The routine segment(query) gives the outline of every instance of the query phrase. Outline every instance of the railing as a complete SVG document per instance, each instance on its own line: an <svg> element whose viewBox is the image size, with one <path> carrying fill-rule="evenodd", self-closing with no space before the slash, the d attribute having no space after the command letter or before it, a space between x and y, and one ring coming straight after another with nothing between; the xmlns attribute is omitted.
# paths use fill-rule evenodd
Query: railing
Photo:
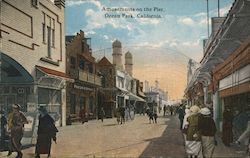
<svg viewBox="0 0 250 158"><path fill-rule="evenodd" d="M95 74L87 72L88 71L79 70L79 80L94 84L100 86L101 86L101 78Z"/></svg>

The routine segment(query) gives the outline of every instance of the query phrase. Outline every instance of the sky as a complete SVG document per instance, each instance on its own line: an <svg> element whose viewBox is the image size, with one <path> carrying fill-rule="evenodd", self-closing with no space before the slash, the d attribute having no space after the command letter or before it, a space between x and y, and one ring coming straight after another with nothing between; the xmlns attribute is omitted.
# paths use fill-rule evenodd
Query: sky
<svg viewBox="0 0 250 158"><path fill-rule="evenodd" d="M85 35L91 39L91 46L93 51L93 55L98 60L105 55L112 63L112 42L116 39L122 42L123 55L128 51L132 52L134 65L134 77L142 81L148 80L152 86L155 80L158 80L161 88L167 91L170 99L179 99L183 97L186 84L187 68L187 62L190 58L198 62L202 59L203 53L203 39L208 38L207 25L207 0L66 0L65 15L65 35L74 35L81 30L85 32ZM220 0L220 16L226 16L234 0ZM218 7L217 9L218 0L209 0L209 18L218 16ZM155 16L151 18L140 18L136 16L145 14ZM125 18L125 15L133 15L129 17ZM114 10L120 8L124 10Z"/></svg>

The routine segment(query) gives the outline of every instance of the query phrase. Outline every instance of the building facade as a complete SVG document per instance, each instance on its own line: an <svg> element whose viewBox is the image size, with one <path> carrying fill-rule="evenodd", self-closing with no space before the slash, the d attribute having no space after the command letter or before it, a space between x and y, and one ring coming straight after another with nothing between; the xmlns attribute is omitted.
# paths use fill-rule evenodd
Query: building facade
<svg viewBox="0 0 250 158"><path fill-rule="evenodd" d="M48 0L20 0L16 1L10 0L3 0L0 2L1 10L0 33L0 108L7 113L10 112L12 104L16 103L21 105L22 109L21 110L25 112L30 122L27 126L25 136L29 138L35 135L37 108L40 106L44 106L54 118L57 126L65 125L66 121L66 102L65 83L68 81L72 82L65 73L64 21L64 0L56 0L52 1Z"/></svg>
<svg viewBox="0 0 250 158"><path fill-rule="evenodd" d="M98 107L99 111L101 107L103 107L105 112L105 116L109 118L111 118L115 116L115 112L116 104L115 99L116 89L115 87L116 83L115 76L116 76L115 72L115 68L113 64L105 57L103 57L98 63L98 70L101 74L102 80L102 86L99 90L98 92L99 94L99 104L97 105L101 105Z"/></svg>
<svg viewBox="0 0 250 158"><path fill-rule="evenodd" d="M249 82L248 84L250 70L249 63L249 46L250 28L243 26L248 26L250 21L249 14L250 6L248 0L235 0L226 17L222 18L213 18L212 23L212 33L204 47L204 57L202 58L200 67L195 72L185 91L187 97L192 105L195 104L205 105L213 110L213 116L219 131L222 131L223 118L223 112L226 107L230 108L233 112L237 110L247 110L249 102Z"/></svg>
<svg viewBox="0 0 250 158"><path fill-rule="evenodd" d="M75 83L67 83L67 119L71 115L75 115L79 116L80 110L84 110L87 115L88 119L95 119L97 116L97 110L98 98L97 93L98 89L101 85L101 79L97 71L97 64L94 57L92 55L90 41L90 39L85 37L84 33L85 32L81 31L74 36L66 36L66 57L67 61L66 66L66 71L70 78L75 80Z"/></svg>

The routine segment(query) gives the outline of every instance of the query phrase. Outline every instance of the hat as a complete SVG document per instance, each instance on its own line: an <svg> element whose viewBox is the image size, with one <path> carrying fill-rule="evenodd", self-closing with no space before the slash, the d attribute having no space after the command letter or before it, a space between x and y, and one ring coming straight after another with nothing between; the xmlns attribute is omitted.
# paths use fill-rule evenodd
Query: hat
<svg viewBox="0 0 250 158"><path fill-rule="evenodd" d="M185 114L187 114L191 112L190 109L186 108L185 110Z"/></svg>
<svg viewBox="0 0 250 158"><path fill-rule="evenodd" d="M197 105L193 105L192 107L191 105L190 111L193 113L197 113L201 110L200 109Z"/></svg>
<svg viewBox="0 0 250 158"><path fill-rule="evenodd" d="M206 107L205 107L201 109L200 112L202 115L210 115L211 113L210 109Z"/></svg>
<svg viewBox="0 0 250 158"><path fill-rule="evenodd" d="M37 109L40 111L44 113L47 113L47 111L45 107L41 106Z"/></svg>
<svg viewBox="0 0 250 158"><path fill-rule="evenodd" d="M18 104L14 104L13 103L12 108L16 109L20 109L22 107Z"/></svg>

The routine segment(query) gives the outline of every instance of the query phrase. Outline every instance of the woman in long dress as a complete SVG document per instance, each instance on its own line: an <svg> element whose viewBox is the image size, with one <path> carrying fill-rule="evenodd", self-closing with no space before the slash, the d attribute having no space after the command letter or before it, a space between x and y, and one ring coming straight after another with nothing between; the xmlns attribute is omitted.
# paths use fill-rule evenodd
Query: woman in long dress
<svg viewBox="0 0 250 158"><path fill-rule="evenodd" d="M51 143L52 138L56 143L56 134L58 131L56 127L55 126L53 118L48 114L46 109L44 107L40 107L39 110L40 115L39 118L38 132L36 133L38 134L36 147L35 151L36 155L36 158L40 158L40 154L48 154L48 158L50 157Z"/></svg>
<svg viewBox="0 0 250 158"><path fill-rule="evenodd" d="M190 108L191 114L187 119L188 124L186 140L186 151L188 155L192 158L197 158L201 150L201 137L200 132L198 128L198 123L200 115L199 113L200 109L198 106L195 105Z"/></svg>

